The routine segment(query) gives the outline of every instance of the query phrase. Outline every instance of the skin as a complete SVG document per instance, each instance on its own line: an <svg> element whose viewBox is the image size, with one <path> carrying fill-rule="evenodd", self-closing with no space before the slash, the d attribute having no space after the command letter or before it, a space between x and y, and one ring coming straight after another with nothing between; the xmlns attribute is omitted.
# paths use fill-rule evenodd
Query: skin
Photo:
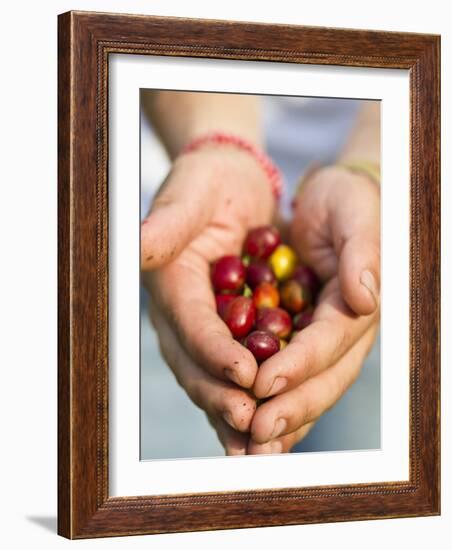
<svg viewBox="0 0 452 550"><path fill-rule="evenodd" d="M375 338L379 320L379 275L380 271L379 212L379 188L365 176L354 174L339 168L329 168L320 171L304 186L296 203L290 234L291 243L302 259L314 268L325 284L314 313L312 324L298 334L285 349L267 360L260 366L253 388L255 395L260 398L275 396L258 408L251 425L252 440L247 451L251 453L267 453L272 446L282 444L282 451L286 451L305 434L305 427L334 405L356 379Z"/></svg>
<svg viewBox="0 0 452 550"><path fill-rule="evenodd" d="M204 410L228 454L245 454L247 447L251 422L256 407L256 398L249 391L255 380L258 368L255 359L247 349L233 339L227 327L218 315L210 280L210 263L218 257L228 254L238 254L249 227L270 223L274 205L274 201L263 171L253 159L232 147L224 146L221 150L208 148L181 157L176 161L151 210L142 227L142 263L151 269L143 273L143 280L151 293L150 316L158 334L162 354L178 381L195 404ZM258 205L254 205L257 194L261 199Z"/></svg>
<svg viewBox="0 0 452 550"><path fill-rule="evenodd" d="M151 294L150 316L158 335L162 354L180 384L195 404L205 411L228 455L286 452L307 434L317 418L337 402L358 376L363 362L374 341L379 318L379 187L367 177L339 167L319 169L303 186L295 203L292 223L283 231L300 257L315 269L325 284L311 325L290 342L288 346L258 367L251 353L233 339L227 327L217 315L209 275L209 263L224 254L239 254L248 228L274 222L275 205L265 174L252 157L231 146L204 146L196 152L179 156L180 149L188 141L210 129L225 128L260 145L259 121L261 117L256 100L249 97L211 94L183 94L160 92L153 95L146 107L174 163L153 204L141 230L142 277ZM353 157L353 147L366 148L369 161L379 157L376 141L376 110L372 108L363 112L343 154L344 161ZM256 408L256 399L270 396L269 400Z"/></svg>

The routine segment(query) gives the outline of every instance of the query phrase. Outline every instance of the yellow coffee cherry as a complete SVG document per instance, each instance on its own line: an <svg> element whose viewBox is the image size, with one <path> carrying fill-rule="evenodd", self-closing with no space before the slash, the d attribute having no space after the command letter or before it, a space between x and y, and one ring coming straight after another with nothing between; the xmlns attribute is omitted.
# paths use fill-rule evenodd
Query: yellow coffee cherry
<svg viewBox="0 0 452 550"><path fill-rule="evenodd" d="M278 281L283 281L291 277L294 273L297 262L297 257L292 248L286 245L279 245L269 258L270 265Z"/></svg>

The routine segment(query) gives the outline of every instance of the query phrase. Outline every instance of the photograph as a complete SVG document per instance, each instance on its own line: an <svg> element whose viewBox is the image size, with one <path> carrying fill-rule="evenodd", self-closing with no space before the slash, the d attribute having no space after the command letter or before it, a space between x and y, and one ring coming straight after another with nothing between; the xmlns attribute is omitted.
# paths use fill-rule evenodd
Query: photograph
<svg viewBox="0 0 452 550"><path fill-rule="evenodd" d="M140 239L141 255L140 324L140 460L380 449L381 444L380 329L380 101L353 98L309 97L140 89Z"/></svg>
<svg viewBox="0 0 452 550"><path fill-rule="evenodd" d="M434 515L440 513L439 407L440 97L440 36L370 29L69 11L58 18L58 533L70 539L292 525Z"/></svg>

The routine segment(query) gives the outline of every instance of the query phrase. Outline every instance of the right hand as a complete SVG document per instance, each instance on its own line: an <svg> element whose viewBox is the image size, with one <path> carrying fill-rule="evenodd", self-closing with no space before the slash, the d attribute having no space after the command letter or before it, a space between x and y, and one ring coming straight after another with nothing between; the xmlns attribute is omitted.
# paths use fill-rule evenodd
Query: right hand
<svg viewBox="0 0 452 550"><path fill-rule="evenodd" d="M287 452L306 435L314 422L340 399L357 378L377 333L380 314L379 282L380 278L380 188L368 176L351 172L347 169L335 166L320 169L305 182L296 200L291 224L289 241L302 261L313 268L323 281L324 286L317 300L312 323L293 337L287 347L261 364L253 390L258 398L270 398L256 411L251 427L252 438L248 453Z"/></svg>
<svg viewBox="0 0 452 550"><path fill-rule="evenodd" d="M256 399L249 390L253 385L257 372L257 364L251 353L243 346L234 340L228 328L217 314L214 294L210 282L210 263L226 254L240 254L242 244L248 230L252 227L271 223L274 206L274 199L266 176L259 164L248 154L228 145L217 146L205 146L197 151L177 157L167 178L163 183L141 228L141 265L143 281L150 293L150 316L158 335L161 352L177 380L195 404L205 411L228 455L245 454L249 439L248 433L256 407Z"/></svg>

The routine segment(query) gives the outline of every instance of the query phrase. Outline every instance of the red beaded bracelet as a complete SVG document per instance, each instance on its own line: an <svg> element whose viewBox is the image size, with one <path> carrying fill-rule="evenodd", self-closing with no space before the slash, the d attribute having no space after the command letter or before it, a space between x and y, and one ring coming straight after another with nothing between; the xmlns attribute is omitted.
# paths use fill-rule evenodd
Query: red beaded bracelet
<svg viewBox="0 0 452 550"><path fill-rule="evenodd" d="M247 140L237 135L216 131L201 136L188 143L182 150L182 154L195 151L201 146L207 143L224 144L230 144L252 155L260 165L269 179L270 184L274 197L278 200L281 195L283 187L283 181L281 172L266 154Z"/></svg>

